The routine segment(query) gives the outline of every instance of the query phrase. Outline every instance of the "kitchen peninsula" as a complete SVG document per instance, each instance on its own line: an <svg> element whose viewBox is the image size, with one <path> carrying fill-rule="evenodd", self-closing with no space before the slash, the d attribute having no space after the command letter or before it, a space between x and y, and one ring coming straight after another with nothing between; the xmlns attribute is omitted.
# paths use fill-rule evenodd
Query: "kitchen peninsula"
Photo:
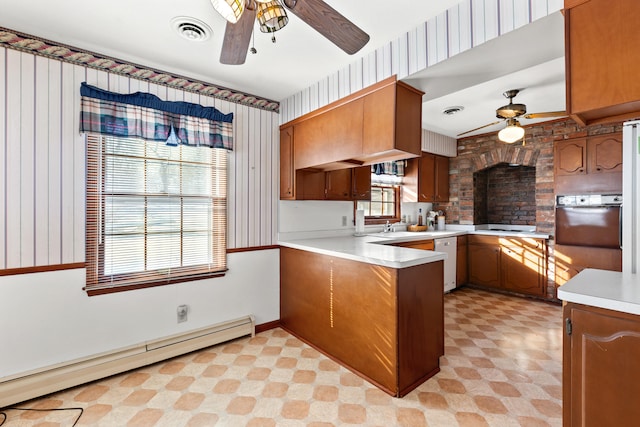
<svg viewBox="0 0 640 427"><path fill-rule="evenodd" d="M371 236L355 237L354 236L281 241L280 266L281 272L280 321L283 328L365 378L393 396L403 396L439 371L439 359L444 353L443 276L443 253L377 244L387 239Z"/></svg>

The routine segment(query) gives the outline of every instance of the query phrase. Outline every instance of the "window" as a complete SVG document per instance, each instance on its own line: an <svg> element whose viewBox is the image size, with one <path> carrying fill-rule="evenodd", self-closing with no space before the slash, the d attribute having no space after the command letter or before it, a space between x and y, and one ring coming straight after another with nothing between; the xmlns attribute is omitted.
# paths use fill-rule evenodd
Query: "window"
<svg viewBox="0 0 640 427"><path fill-rule="evenodd" d="M227 150L180 145L175 147L167 146L164 142L146 141L134 138L91 135L87 136L87 214L86 219L87 241L87 291L90 295L173 283L224 274L226 267Z"/></svg>
<svg viewBox="0 0 640 427"><path fill-rule="evenodd" d="M365 214L365 222L368 224L383 223L387 221L396 222L400 220L399 185L372 184L371 189L371 201L357 201L356 209L364 210Z"/></svg>

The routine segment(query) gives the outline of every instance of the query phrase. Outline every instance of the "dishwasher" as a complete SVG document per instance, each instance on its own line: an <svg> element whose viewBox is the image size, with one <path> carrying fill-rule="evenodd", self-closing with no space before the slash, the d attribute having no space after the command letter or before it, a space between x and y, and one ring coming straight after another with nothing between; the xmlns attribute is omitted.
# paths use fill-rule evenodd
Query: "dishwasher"
<svg viewBox="0 0 640 427"><path fill-rule="evenodd" d="M457 245L457 237L453 237L439 238L434 240L434 251L446 253L448 258L444 262L444 292L448 292L452 290L456 287L456 267Z"/></svg>

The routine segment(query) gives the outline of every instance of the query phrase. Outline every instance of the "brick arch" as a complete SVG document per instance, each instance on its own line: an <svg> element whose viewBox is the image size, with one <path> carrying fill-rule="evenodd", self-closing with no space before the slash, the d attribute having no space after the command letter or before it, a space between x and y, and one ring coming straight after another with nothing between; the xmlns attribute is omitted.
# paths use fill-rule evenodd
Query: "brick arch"
<svg viewBox="0 0 640 427"><path fill-rule="evenodd" d="M539 154L540 154L538 149L530 149L526 147L509 145L504 145L482 153L473 158L473 165L472 172L479 171L496 165L502 163L516 164L526 166L535 167Z"/></svg>

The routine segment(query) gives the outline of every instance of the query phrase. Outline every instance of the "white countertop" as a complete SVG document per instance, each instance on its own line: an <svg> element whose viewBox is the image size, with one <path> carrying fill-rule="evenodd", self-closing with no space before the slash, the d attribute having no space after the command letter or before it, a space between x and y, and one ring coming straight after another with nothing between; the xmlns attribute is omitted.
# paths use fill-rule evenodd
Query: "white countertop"
<svg viewBox="0 0 640 427"><path fill-rule="evenodd" d="M640 277L634 274L594 269L585 269L562 286L558 288L557 295L560 300L633 314L640 315Z"/></svg>
<svg viewBox="0 0 640 427"><path fill-rule="evenodd" d="M302 239L279 241L281 246L304 250L366 263L395 268L403 268L447 259L446 253L393 246L387 245L393 240L367 235L361 237L347 236Z"/></svg>

